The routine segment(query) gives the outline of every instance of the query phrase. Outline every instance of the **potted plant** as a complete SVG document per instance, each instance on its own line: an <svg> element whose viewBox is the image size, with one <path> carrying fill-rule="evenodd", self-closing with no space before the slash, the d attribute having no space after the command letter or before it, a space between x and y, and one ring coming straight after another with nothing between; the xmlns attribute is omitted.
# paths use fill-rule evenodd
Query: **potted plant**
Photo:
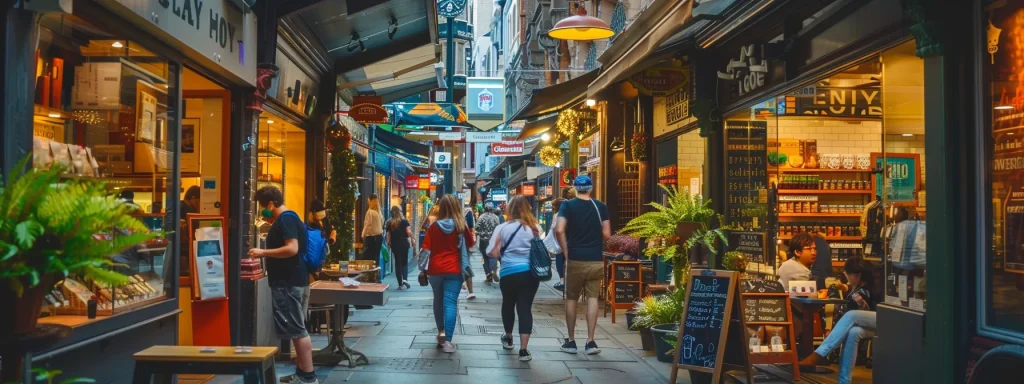
<svg viewBox="0 0 1024 384"><path fill-rule="evenodd" d="M658 312L661 305L656 296L644 296L641 300L637 301L633 309L637 313L630 324L627 311L627 323L630 329L637 330L641 336L642 346L643 350L655 350L653 334L651 332L650 327L657 324L654 319L655 312Z"/></svg>
<svg viewBox="0 0 1024 384"><path fill-rule="evenodd" d="M642 342L644 342L645 350L649 350L647 343L653 344L653 348L656 352L659 361L671 362L670 352L672 348L667 339L674 339L678 329L678 323L682 314L685 297L685 289L678 289L670 294L658 296L649 296L644 298L638 307L638 314L634 321L634 328L641 331ZM645 328L648 336L649 341L645 340Z"/></svg>
<svg viewBox="0 0 1024 384"><path fill-rule="evenodd" d="M743 253L736 251L730 251L723 254L722 265L724 269L735 271L742 273L746 271L747 266L749 262Z"/></svg>
<svg viewBox="0 0 1024 384"><path fill-rule="evenodd" d="M643 214L633 219L619 232L638 239L643 238L649 239L649 245L643 252L648 257L659 257L673 265L674 282L677 290L683 286L683 276L687 274L689 267L689 253L695 247L707 247L706 251L712 254L717 252L715 244L719 240L727 244L727 240L722 228L716 226L725 220L710 207L711 201L700 196L687 193L680 193L675 186L658 185L666 192L667 206L653 202L648 204L655 210Z"/></svg>
<svg viewBox="0 0 1024 384"><path fill-rule="evenodd" d="M114 266L113 256L128 248L158 237L161 233L152 232L130 214L133 208L111 194L103 183L85 179L64 179L65 168L59 165L44 169L27 169L27 159L18 164L16 173L9 176L8 183L0 182L0 307L6 308L0 316L0 338L32 331L40 314L43 297L56 281L72 274L97 283L116 286L128 282L128 277L107 268Z"/></svg>
<svg viewBox="0 0 1024 384"><path fill-rule="evenodd" d="M639 240L630 236L621 234L617 234L610 237L606 244L606 251L613 253L619 253L627 255L635 261L639 255Z"/></svg>

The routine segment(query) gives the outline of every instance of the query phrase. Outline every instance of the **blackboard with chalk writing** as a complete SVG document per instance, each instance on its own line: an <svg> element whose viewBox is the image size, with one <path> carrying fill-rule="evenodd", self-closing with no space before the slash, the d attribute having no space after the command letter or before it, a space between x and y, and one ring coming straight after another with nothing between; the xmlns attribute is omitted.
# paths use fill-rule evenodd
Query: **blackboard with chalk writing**
<svg viewBox="0 0 1024 384"><path fill-rule="evenodd" d="M734 293L736 289L735 273L731 271L705 270L692 269L687 286L685 307L681 320L681 328L677 338L678 342L675 353L674 367L714 373L716 383L721 373L721 363L733 306Z"/></svg>
<svg viewBox="0 0 1024 384"><path fill-rule="evenodd" d="M786 293L781 297L751 296L746 296L741 294L743 316L746 323L779 323L784 324L789 322L787 307Z"/></svg>
<svg viewBox="0 0 1024 384"><path fill-rule="evenodd" d="M614 289L614 303L621 304L630 304L640 299L641 293L641 283L637 282L616 282Z"/></svg>
<svg viewBox="0 0 1024 384"><path fill-rule="evenodd" d="M613 262L614 280L619 282L624 281L641 281L641 263L637 262Z"/></svg>

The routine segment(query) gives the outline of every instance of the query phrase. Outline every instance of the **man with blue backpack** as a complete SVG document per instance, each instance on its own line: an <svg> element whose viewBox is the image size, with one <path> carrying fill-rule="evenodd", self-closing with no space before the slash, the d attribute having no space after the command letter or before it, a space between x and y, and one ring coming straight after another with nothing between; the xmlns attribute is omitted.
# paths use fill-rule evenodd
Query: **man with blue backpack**
<svg viewBox="0 0 1024 384"><path fill-rule="evenodd" d="M305 327L305 309L308 304L309 273L320 268L326 255L326 241L318 230L308 231L305 225L297 214L284 205L283 194L280 189L272 186L264 186L255 193L255 199L261 209L260 213L263 218L273 222L266 239L267 249L249 249L249 257L266 258L266 270L272 293L274 322L276 332L279 338L292 340L296 353L296 373L280 378L280 383L319 384L313 368L311 340Z"/></svg>

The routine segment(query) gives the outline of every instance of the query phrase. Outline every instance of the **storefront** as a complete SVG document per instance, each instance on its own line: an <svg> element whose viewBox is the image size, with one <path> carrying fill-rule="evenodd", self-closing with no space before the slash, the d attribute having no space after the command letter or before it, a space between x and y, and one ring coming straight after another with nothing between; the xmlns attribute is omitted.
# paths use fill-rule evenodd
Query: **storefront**
<svg viewBox="0 0 1024 384"><path fill-rule="evenodd" d="M148 244L117 259L127 266L117 271L132 277L133 286L106 290L69 275L54 291L66 300L48 304L39 323L71 326L72 335L34 357L34 365L64 369L67 375L90 377L100 381L128 380L131 371L110 368L131 365L131 354L153 344L179 344L230 345L236 336L232 325L238 285L239 230L216 231L223 246L220 257L225 269L216 291L194 289L191 224L225 223L244 201L228 165L243 157L244 148L228 145L242 134L246 112L230 107L254 93L256 15L230 1L205 2L205 14L185 17L158 2L142 4L120 1L76 2L72 13L42 13L26 35L39 35L32 57L6 57L7 61L27 60L34 86L19 98L33 102L31 153L34 165L63 164L74 172L69 177L97 179L106 183L112 193L139 206L136 216L152 229L170 232L163 242ZM4 115L4 142L16 142L25 132L17 132L18 115ZM88 317L85 300L92 296L129 298L100 303L95 318ZM209 15L215 15L221 28L211 30ZM32 13L21 10L8 10L32 19ZM75 361L75 371L68 371L67 361Z"/></svg>

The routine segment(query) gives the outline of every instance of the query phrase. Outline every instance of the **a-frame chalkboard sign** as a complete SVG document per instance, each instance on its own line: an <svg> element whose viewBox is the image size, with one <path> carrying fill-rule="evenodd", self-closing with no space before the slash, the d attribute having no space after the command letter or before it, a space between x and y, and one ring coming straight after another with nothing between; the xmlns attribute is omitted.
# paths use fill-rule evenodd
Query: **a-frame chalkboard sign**
<svg viewBox="0 0 1024 384"><path fill-rule="evenodd" d="M740 297L737 303L736 315L739 319L747 344L734 346L744 348L745 368L747 375L747 384L754 384L754 364L792 364L793 382L800 382L800 373L796 348L794 327L789 294L783 290L777 281L744 281L739 284ZM774 335L780 336L781 345L770 345ZM756 351L750 342L755 335L760 343ZM767 331L774 328L774 333Z"/></svg>
<svg viewBox="0 0 1024 384"><path fill-rule="evenodd" d="M723 360L729 328L732 317L734 295L736 291L736 272L704 269L692 269L689 276L683 313L681 317L675 352L673 359L673 368L670 375L670 383L676 383L679 368L712 374L712 383L718 383L725 365Z"/></svg>

